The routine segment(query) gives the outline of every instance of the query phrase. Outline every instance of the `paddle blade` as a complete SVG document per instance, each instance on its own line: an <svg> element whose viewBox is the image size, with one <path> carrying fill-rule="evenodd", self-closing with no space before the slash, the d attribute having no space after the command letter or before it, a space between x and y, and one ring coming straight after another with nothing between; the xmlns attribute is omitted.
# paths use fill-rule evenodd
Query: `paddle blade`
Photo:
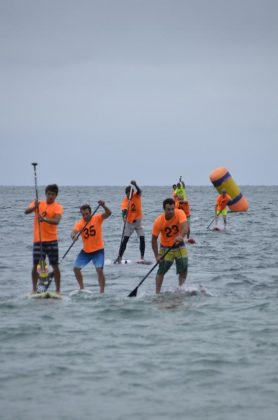
<svg viewBox="0 0 278 420"><path fill-rule="evenodd" d="M128 296L129 297L136 297L137 295L138 286L131 292L130 293Z"/></svg>
<svg viewBox="0 0 278 420"><path fill-rule="evenodd" d="M196 242L193 238L189 238L187 242L190 244L195 244Z"/></svg>

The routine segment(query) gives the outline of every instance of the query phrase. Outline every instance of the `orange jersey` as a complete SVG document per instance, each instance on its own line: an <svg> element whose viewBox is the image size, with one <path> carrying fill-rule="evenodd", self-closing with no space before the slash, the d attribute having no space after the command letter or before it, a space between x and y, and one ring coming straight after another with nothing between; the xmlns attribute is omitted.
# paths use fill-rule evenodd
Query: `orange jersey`
<svg viewBox="0 0 278 420"><path fill-rule="evenodd" d="M83 250L88 253L97 251L104 248L104 242L102 238L102 224L104 219L102 214L97 214L91 218L90 222L86 225L86 221L83 218L77 222L74 226L74 230L79 232L86 226L84 230L82 231L81 235L83 243Z"/></svg>
<svg viewBox="0 0 278 420"><path fill-rule="evenodd" d="M141 193L139 196L137 192L132 195L129 206L129 210L128 207L128 198L126 197L122 200L121 207L122 210L127 210L128 208L127 222L132 224L135 220L143 218L142 217L142 206Z"/></svg>
<svg viewBox="0 0 278 420"><path fill-rule="evenodd" d="M63 215L63 206L56 202L49 204L45 201L40 201L39 206L39 213L44 215L47 218L51 219L58 215ZM54 224L50 224L46 222L40 222L41 240L43 242L48 242L58 240L58 225ZM38 242L40 241L38 221L37 213L35 210L34 223L34 237L33 241ZM35 204L34 201L28 205L29 208L34 207Z"/></svg>
<svg viewBox="0 0 278 420"><path fill-rule="evenodd" d="M217 211L221 211L225 209L227 204L231 199L231 197L227 194L224 195L226 196L219 195L216 200Z"/></svg>
<svg viewBox="0 0 278 420"><path fill-rule="evenodd" d="M187 217L189 217L191 215L190 211L190 207L188 201L182 201L176 200L175 203L175 208L182 210L183 210Z"/></svg>
<svg viewBox="0 0 278 420"><path fill-rule="evenodd" d="M176 236L180 235L181 229L181 224L187 221L187 217L183 211L178 209L174 209L174 215L170 220L166 220L164 213L157 217L154 222L153 225L152 235L157 236L161 235L160 241L162 246L166 247L170 247L174 244Z"/></svg>

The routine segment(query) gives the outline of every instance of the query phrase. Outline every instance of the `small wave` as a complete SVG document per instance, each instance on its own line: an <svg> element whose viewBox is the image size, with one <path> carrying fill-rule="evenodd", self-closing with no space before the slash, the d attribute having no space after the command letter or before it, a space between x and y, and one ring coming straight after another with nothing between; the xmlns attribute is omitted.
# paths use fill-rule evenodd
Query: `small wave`
<svg viewBox="0 0 278 420"><path fill-rule="evenodd" d="M69 298L86 299L91 298L95 295L94 294L91 290L87 289L78 289L70 292L68 296Z"/></svg>

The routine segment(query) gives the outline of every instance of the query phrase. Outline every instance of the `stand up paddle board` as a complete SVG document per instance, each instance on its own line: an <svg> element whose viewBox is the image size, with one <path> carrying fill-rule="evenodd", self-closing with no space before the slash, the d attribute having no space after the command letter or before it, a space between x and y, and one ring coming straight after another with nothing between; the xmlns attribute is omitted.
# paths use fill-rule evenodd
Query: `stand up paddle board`
<svg viewBox="0 0 278 420"><path fill-rule="evenodd" d="M152 263L152 261L144 260L140 260L136 261L136 260L123 259L122 258L121 263L115 263L111 260L110 259L106 259L105 261L105 265L114 265L116 266L120 264L126 265L129 264L134 264L151 265Z"/></svg>
<svg viewBox="0 0 278 420"><path fill-rule="evenodd" d="M134 262L137 264L148 265L150 265L152 264L152 261L146 260L139 260Z"/></svg>
<svg viewBox="0 0 278 420"><path fill-rule="evenodd" d="M47 292L43 292L34 294L30 294L29 297L29 298L36 299L62 299L62 297L61 295L51 291L45 291Z"/></svg>

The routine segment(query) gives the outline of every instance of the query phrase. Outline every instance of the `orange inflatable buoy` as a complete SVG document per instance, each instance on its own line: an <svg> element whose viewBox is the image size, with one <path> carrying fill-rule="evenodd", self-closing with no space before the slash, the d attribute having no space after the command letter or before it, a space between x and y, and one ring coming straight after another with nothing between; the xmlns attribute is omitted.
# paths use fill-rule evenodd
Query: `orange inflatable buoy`
<svg viewBox="0 0 278 420"><path fill-rule="evenodd" d="M241 193L240 189L234 181L229 172L225 167L219 167L212 171L209 177L216 190L220 193L222 189L225 189L227 193L231 196L231 200L227 203L231 211L240 212L244 212L248 210L249 204L247 200Z"/></svg>

